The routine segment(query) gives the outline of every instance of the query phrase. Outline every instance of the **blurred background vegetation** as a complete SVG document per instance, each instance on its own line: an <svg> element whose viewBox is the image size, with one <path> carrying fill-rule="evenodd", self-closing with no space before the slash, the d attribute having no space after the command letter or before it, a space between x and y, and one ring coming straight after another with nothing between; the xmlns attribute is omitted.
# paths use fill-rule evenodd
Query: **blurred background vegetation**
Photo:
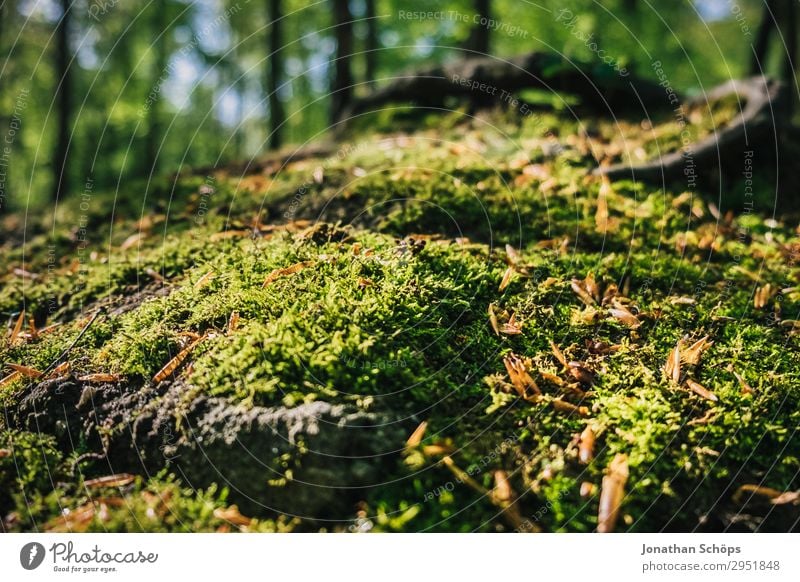
<svg viewBox="0 0 800 582"><path fill-rule="evenodd" d="M754 50L763 52L766 73L787 76L786 55L797 42L793 1L781 9L780 0L681 0L654 3L650 0L457 0L432 2L423 0L194 0L0 0L0 167L3 190L2 209L37 209L64 195L77 195L85 189L116 189L134 179L146 193L153 176L178 171L181 167L216 165L257 156L269 149L315 139L328 127L333 107L332 90L353 83L356 96L405 69L463 57L471 49L507 56L533 51L554 51L589 62L597 59L584 40L589 34L633 74L655 79L651 62L659 59L674 88L688 94L752 72ZM475 13L485 13L498 27L485 34L472 23ZM559 10L568 10L577 18L569 28L555 20ZM443 11L437 18L408 18L408 12ZM758 45L778 34L769 51ZM781 22L781 26L762 27L767 20Z"/></svg>

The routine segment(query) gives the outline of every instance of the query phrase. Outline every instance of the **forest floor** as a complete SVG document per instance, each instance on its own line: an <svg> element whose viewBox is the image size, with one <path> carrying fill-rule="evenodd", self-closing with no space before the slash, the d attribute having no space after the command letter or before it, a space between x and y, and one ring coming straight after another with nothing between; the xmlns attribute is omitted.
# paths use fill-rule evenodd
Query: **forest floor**
<svg viewBox="0 0 800 582"><path fill-rule="evenodd" d="M682 146L677 124L571 120L553 113L520 119L510 112L413 114L403 110L364 122L325 153L294 162L265 164L247 175L230 170L127 186L118 193L94 192L90 184L47 215L17 214L2 219L10 239L0 247L0 311L9 323L1 341L0 513L7 531L593 531L790 530L798 525L800 477L800 339L800 234L796 220L773 215L774 191L756 179L750 193L729 194L605 181L588 175L598 160L642 159ZM710 130L706 115L692 115L697 135ZM722 107L716 124L735 113Z"/></svg>

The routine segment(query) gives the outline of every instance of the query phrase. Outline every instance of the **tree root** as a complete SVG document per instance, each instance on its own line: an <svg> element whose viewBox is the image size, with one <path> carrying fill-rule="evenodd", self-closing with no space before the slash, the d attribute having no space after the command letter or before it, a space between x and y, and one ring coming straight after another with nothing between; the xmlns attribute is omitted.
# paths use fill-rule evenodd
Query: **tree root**
<svg viewBox="0 0 800 582"><path fill-rule="evenodd" d="M731 94L746 102L740 113L732 122L699 141L687 144L680 150L671 152L651 161L636 165L622 163L595 169L593 174L606 176L612 179L631 179L654 183L663 183L700 174L708 176L721 171L726 158L741 156L745 150L755 150L761 146L775 148L774 136L779 127L786 95L785 86L778 82L764 77L754 77L746 79L729 81L711 90L702 100L698 99L690 102L689 106L699 106L723 99Z"/></svg>

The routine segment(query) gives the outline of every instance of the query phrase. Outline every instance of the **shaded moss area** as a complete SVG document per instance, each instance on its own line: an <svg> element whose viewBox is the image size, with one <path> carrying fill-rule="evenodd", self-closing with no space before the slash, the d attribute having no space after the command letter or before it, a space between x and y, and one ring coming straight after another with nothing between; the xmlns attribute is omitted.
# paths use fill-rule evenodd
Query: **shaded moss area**
<svg viewBox="0 0 800 582"><path fill-rule="evenodd" d="M325 155L271 166L253 175L218 170L208 176L183 176L119 195L99 193L68 203L4 244L0 258L0 308L9 325L0 347L3 364L0 510L7 530L140 531L591 531L597 528L603 478L612 460L624 454L629 472L615 529L623 531L788 530L797 527L797 504L773 503L778 493L800 490L800 367L796 362L800 306L797 222L772 218L769 191L759 191L745 207L734 193L714 202L696 191L660 190L631 182L605 183L588 176L600 147L608 158L633 159L638 153L624 150L631 137L612 124L538 115L521 121L501 112L471 116L463 112L419 121L416 133L354 133ZM674 124L668 120L632 142L664 138L663 147L674 147ZM22 229L22 217L7 217L7 226Z"/></svg>

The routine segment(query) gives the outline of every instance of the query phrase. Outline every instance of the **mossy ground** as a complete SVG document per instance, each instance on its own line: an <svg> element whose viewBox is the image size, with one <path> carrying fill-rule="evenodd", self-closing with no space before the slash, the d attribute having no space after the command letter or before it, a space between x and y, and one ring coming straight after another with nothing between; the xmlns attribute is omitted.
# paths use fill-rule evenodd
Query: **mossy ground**
<svg viewBox="0 0 800 582"><path fill-rule="evenodd" d="M47 529L157 531L240 529L257 530L495 531L513 529L514 521L498 498L497 480L506 474L526 527L548 531L590 531L596 528L601 480L612 458L625 454L630 473L617 530L646 531L759 527L784 530L798 524L792 505L758 506L758 494L743 500L734 494L742 484L787 491L800 489L800 366L797 359L800 302L797 222L772 215L771 191L762 188L745 201L737 189L713 201L702 192L621 182L608 185L587 176L597 159L635 158L659 149L674 149L678 130L668 122L658 131L593 120L590 125L552 115L520 119L502 111L475 116L459 112L413 120L419 130L408 134L386 129L401 117L373 118L330 154L243 176L224 171L128 186L119 196L98 192L67 200L50 217L6 217L26 239L13 235L0 252L0 309L10 328L0 347L0 360L44 371L73 342L94 313L103 310L66 355L72 377L111 373L123 395L151 389L156 374L191 342L197 343L177 370L161 383L182 382L186 404L201 395L220 397L239 407L292 407L322 399L388 415L409 434L424 420L428 423L423 442L409 449L403 441L381 443L391 467L381 483L352 492L352 509L325 523L268 512L243 517L223 483L188 484L165 465L159 473L106 487L95 478L115 472L100 446L125 427L98 426L99 441L70 439L11 426L15 408L36 380L22 376L3 385L4 426L0 436L0 509L10 530ZM529 360L526 367L544 394L539 402L524 400L513 390L503 362L511 352ZM667 378L663 367L680 340L686 347L706 336L711 343L697 362L684 363L678 383ZM597 434L593 461L581 464L577 436L588 426ZM488 321L490 304L501 326L512 314L522 333L496 333ZM8 339L22 309L38 331ZM572 288L594 278L599 296L583 301ZM713 393L716 402L702 397L685 386L687 376ZM637 321L635 325L614 315L613 295ZM282 479L263 487L280 487L293 478L289 467ZM550 342L559 346L570 366L560 364ZM501 292L500 285L511 263L513 275ZM231 455L231 466L250 461ZM175 431L185 430L176 411ZM460 467L472 480L456 478Z"/></svg>

